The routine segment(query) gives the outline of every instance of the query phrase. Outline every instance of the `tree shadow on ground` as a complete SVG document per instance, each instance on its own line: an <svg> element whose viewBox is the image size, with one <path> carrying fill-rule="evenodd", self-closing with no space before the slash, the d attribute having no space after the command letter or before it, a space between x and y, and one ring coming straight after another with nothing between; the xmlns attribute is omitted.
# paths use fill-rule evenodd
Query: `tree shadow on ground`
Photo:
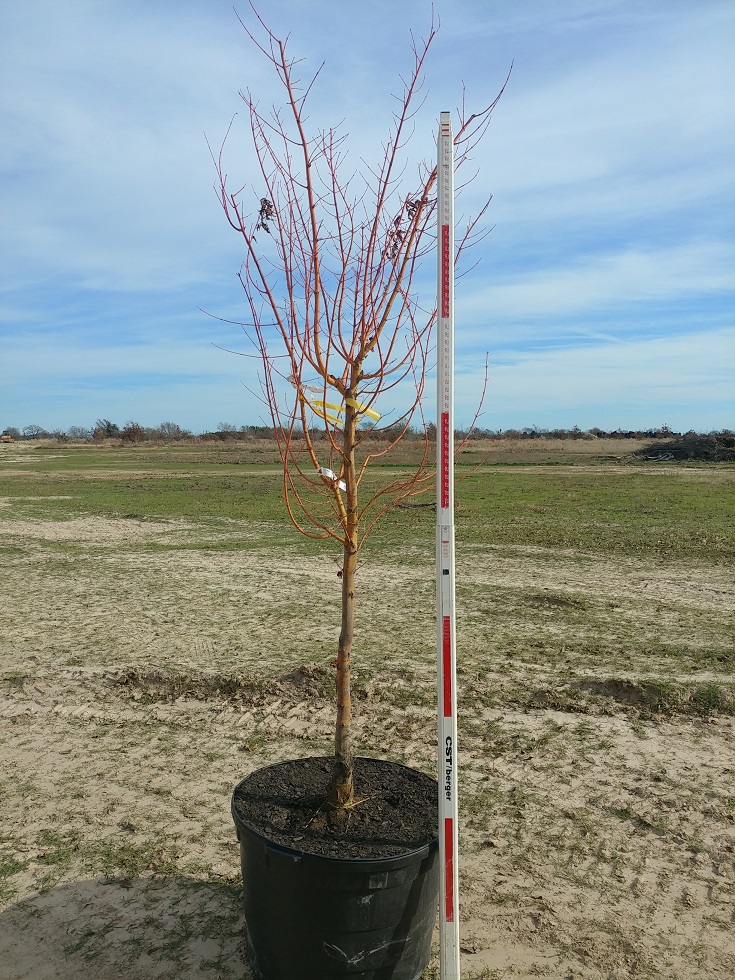
<svg viewBox="0 0 735 980"><path fill-rule="evenodd" d="M60 885L26 899L0 912L0 977L5 980L137 980L251 980L252 975L242 958L244 933L239 886L199 881L181 876L159 878L88 880Z"/></svg>

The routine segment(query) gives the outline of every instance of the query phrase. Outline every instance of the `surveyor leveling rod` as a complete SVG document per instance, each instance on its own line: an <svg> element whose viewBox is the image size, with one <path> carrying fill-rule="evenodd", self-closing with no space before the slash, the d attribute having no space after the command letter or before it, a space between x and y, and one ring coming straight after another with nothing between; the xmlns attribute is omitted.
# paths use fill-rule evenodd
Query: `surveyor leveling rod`
<svg viewBox="0 0 735 980"><path fill-rule="evenodd" d="M454 417L453 394L454 347L454 154L450 112L441 112L438 142L437 262L438 278L437 301L437 490L436 521L437 595L438 733L439 805L439 834L441 875L440 898L440 975L443 980L459 980L458 833L455 592L454 527Z"/></svg>

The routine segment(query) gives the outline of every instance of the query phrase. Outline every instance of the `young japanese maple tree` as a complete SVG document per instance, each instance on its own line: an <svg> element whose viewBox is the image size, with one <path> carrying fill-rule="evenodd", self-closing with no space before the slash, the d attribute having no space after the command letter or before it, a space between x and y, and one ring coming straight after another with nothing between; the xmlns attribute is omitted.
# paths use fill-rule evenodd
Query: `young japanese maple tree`
<svg viewBox="0 0 735 980"><path fill-rule="evenodd" d="M354 802L350 677L355 618L357 558L377 520L391 508L428 488L434 473L434 454L422 408L424 384L431 361L436 310L420 302L416 276L422 259L435 250L436 166L424 163L410 184L405 176L407 149L421 98L423 67L438 28L432 21L426 40L412 42L412 67L406 76L375 167L362 161L355 171L348 161L345 135L336 127L309 132L306 105L319 71L302 83L284 40L276 37L253 6L254 28L240 21L252 43L270 63L280 85L282 104L263 110L250 91L242 93L257 167L247 186L232 190L222 161L229 131L214 158L218 176L216 188L225 216L244 241L244 260L239 274L250 315L245 330L261 366L259 380L283 464L283 495L290 520L304 536L331 541L341 552L341 620L336 663L337 702L334 768L329 794L332 805L345 808ZM424 433L423 455L410 472L366 485L365 476L372 463L387 456L417 422ZM498 98L476 114L461 110L455 138L455 170L461 168L485 132ZM458 237L456 256L481 236L475 230L489 200ZM380 417L396 394L403 407L391 418Z"/></svg>

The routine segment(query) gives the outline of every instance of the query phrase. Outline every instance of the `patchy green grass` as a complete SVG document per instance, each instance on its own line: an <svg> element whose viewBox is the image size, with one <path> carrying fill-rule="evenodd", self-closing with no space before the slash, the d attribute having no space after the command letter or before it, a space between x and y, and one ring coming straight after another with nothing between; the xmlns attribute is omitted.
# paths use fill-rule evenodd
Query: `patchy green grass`
<svg viewBox="0 0 735 980"><path fill-rule="evenodd" d="M698 557L711 562L726 562L735 557L735 532L730 515L735 466L705 464L664 468L639 464L634 466L488 467L475 471L459 466L456 517L458 542L468 544L517 545L604 554L674 559ZM13 503L13 510L29 516L62 519L81 514L137 518L188 518L201 521L220 518L257 523L274 522L274 532L286 522L278 467L248 462L242 449L218 448L203 450L157 447L113 451L88 447L26 454L22 467L0 477L0 495ZM395 549L418 537L430 539L435 517L431 509L395 510L374 534L374 550ZM376 467L366 481L366 490L392 469Z"/></svg>
<svg viewBox="0 0 735 980"><path fill-rule="evenodd" d="M593 471L573 467L489 468L463 476L458 472L456 519L458 543L469 545L510 545L578 551L581 562L587 554L634 556L656 560L700 558L713 563L729 563L735 556L735 531L731 517L733 491L735 487L735 467L708 467L704 466L664 471L651 467L600 467ZM390 548L392 537L408 539L428 534L435 518L430 510L399 510L392 513L377 534L383 546Z"/></svg>
<svg viewBox="0 0 735 980"><path fill-rule="evenodd" d="M0 900L6 901L12 898L16 892L16 888L13 880L14 876L26 870L29 864L29 859L20 859L10 855L0 852Z"/></svg>

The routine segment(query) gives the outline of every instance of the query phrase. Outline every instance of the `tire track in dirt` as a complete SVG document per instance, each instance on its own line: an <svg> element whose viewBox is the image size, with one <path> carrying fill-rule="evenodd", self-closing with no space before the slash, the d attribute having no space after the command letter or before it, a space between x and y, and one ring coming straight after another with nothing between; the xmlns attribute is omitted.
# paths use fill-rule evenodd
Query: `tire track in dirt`
<svg viewBox="0 0 735 980"><path fill-rule="evenodd" d="M110 704L78 703L66 701L53 704L0 697L0 718L11 720L21 718L53 715L104 724L136 724L142 726L157 722L185 728L203 724L244 728L271 736L312 737L330 729L333 723L333 711L329 705L317 706L307 701L284 706L280 701L250 709L229 706L213 708L211 704L194 704L187 701L171 704L154 703L138 708L124 708Z"/></svg>

